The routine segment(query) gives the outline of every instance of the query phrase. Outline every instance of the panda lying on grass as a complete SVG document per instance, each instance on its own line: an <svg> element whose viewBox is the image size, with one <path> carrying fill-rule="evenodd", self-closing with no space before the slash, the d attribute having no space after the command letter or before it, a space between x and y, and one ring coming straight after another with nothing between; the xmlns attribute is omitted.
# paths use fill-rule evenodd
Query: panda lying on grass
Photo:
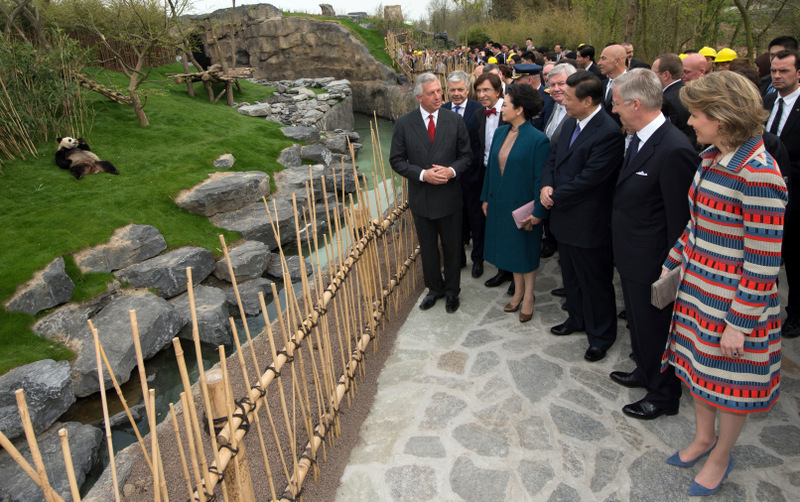
<svg viewBox="0 0 800 502"><path fill-rule="evenodd" d="M87 143L81 138L77 139L70 137L57 138L58 149L55 155L55 161L58 167L69 170L76 179L81 179L84 175L105 172L116 175L119 174L117 170L111 162L99 159L90 149Z"/></svg>

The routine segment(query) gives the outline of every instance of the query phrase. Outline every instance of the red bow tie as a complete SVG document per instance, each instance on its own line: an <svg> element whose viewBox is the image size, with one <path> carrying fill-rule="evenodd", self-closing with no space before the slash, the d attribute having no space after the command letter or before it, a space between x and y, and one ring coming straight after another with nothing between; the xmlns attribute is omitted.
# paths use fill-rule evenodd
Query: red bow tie
<svg viewBox="0 0 800 502"><path fill-rule="evenodd" d="M486 118L492 115L497 115L497 111L493 108L489 109L486 109L484 110Z"/></svg>

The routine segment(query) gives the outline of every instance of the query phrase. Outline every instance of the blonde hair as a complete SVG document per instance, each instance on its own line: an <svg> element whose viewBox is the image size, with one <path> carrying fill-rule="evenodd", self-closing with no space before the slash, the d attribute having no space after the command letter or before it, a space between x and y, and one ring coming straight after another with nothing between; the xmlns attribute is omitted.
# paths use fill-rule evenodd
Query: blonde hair
<svg viewBox="0 0 800 502"><path fill-rule="evenodd" d="M750 81L737 73L725 71L712 73L688 83L680 92L681 100L690 111L699 111L711 118L720 122L719 131L725 145L732 148L737 148L751 138L761 136L764 132L764 125L770 113L763 109L761 96Z"/></svg>

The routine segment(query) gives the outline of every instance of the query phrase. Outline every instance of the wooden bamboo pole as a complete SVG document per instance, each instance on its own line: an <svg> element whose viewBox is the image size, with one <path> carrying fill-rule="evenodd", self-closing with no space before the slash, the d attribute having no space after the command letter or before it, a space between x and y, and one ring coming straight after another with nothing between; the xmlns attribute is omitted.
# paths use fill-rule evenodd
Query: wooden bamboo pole
<svg viewBox="0 0 800 502"><path fill-rule="evenodd" d="M62 427L58 432L60 440L68 481L73 502L80 502L81 498L77 480L75 476L74 467L72 460L71 451L68 438L68 430Z"/></svg>
<svg viewBox="0 0 800 502"><path fill-rule="evenodd" d="M199 431L196 422L193 427L190 408L194 408L190 403L186 393L181 391L180 396L182 407L182 414L184 421L184 426L187 436L187 442L190 454L196 489L196 496L191 493L191 486L190 489L190 500L194 500L198 498L202 502L206 501L204 486L206 481L203 478L200 468L196 449L195 445L196 441L193 432L195 429ZM206 472L204 467L203 473Z"/></svg>
<svg viewBox="0 0 800 502"><path fill-rule="evenodd" d="M115 462L115 455L113 447L112 437L109 417L105 392L105 387L103 375L103 366L101 362L100 347L100 343L98 333L93 325L91 320L88 320L89 325L94 341L98 378L104 422L107 445L109 456L109 465L112 475L112 480L114 488L114 494L116 502L120 500L119 488ZM153 472L155 477L155 469Z"/></svg>
<svg viewBox="0 0 800 502"><path fill-rule="evenodd" d="M23 428L40 482L40 486L44 493L46 502L52 502L56 501L57 492L50 486L43 460L40 452L31 420L29 411L23 389L19 389L15 391L15 395Z"/></svg>
<svg viewBox="0 0 800 502"><path fill-rule="evenodd" d="M176 414L173 403L169 403L171 421L173 426L173 430L175 434L183 472L187 487L190 500L193 496L192 481L189 472L182 439Z"/></svg>
<svg viewBox="0 0 800 502"><path fill-rule="evenodd" d="M49 486L40 476L36 469L32 466L30 464L5 435L0 430L0 445L9 455L23 470L42 490L46 494L51 491L51 495L56 502L63 502L63 499L56 493ZM16 392L22 392L21 388Z"/></svg>
<svg viewBox="0 0 800 502"><path fill-rule="evenodd" d="M151 452L158 452L157 425L155 410L155 404L154 389L150 389L147 397L148 407L147 405L148 421L151 425L150 433L151 443ZM153 454L154 465L153 474L154 496L155 502L161 502L161 494L160 489L162 477L160 471L163 467L159 455Z"/></svg>

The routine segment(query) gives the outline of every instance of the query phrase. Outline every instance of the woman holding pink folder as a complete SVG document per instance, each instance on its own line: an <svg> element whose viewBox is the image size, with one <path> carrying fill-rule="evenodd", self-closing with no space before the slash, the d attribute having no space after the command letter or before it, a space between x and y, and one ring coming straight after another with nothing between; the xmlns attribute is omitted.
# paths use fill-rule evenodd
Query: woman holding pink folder
<svg viewBox="0 0 800 502"><path fill-rule="evenodd" d="M549 213L539 202L525 206L538 198L541 173L548 156L550 144L546 135L533 127L530 120L540 112L543 106L543 101L538 91L527 85L512 85L508 87L502 107L502 118L507 124L498 128L494 135L481 195L486 221L484 259L499 268L512 271L515 283L515 294L503 310L507 312L519 312L519 322L528 322L532 317L535 300L534 291L535 273L539 266L542 233L541 222ZM513 215L516 210L517 222Z"/></svg>

